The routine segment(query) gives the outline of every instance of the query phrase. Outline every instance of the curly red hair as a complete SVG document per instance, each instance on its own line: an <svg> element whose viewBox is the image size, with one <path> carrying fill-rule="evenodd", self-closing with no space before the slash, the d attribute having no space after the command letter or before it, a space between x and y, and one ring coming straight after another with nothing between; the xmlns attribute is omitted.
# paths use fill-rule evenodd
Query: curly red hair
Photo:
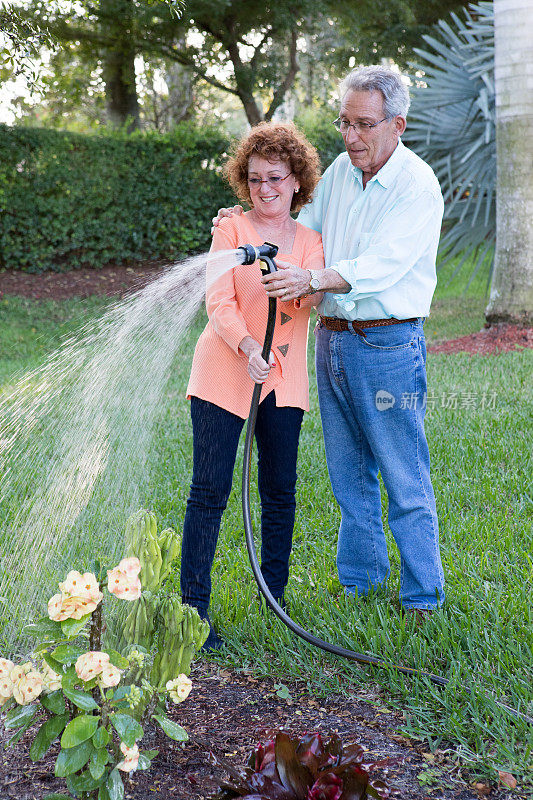
<svg viewBox="0 0 533 800"><path fill-rule="evenodd" d="M261 122L239 141L225 168L226 177L238 198L252 204L248 183L248 164L251 156L255 155L270 161L279 160L287 163L299 183L300 189L292 198L291 211L297 212L310 201L320 176L320 161L316 149L296 127L293 123L283 123Z"/></svg>

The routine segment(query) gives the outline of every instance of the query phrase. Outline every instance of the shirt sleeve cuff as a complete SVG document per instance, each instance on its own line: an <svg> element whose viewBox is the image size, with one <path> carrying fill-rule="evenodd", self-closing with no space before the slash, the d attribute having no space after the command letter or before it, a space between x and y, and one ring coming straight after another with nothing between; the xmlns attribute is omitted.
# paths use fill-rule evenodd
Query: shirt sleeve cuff
<svg viewBox="0 0 533 800"><path fill-rule="evenodd" d="M329 268L335 270L351 287L350 293L356 293L356 282L355 277L356 259L350 260L342 260L329 266ZM346 294L341 295L346 297Z"/></svg>
<svg viewBox="0 0 533 800"><path fill-rule="evenodd" d="M223 333L220 334L229 347L238 355L244 355L239 349L239 344L245 337L250 335L245 326L235 323L235 324L225 327Z"/></svg>

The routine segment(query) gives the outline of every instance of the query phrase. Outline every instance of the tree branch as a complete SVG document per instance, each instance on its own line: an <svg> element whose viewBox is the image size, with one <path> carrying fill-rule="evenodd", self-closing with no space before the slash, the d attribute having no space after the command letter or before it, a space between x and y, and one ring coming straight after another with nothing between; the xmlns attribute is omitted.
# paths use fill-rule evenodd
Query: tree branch
<svg viewBox="0 0 533 800"><path fill-rule="evenodd" d="M291 33L290 54L290 59L289 68L284 80L275 92L269 108L265 116L266 121L270 121L276 109L282 104L285 94L292 85L299 70L297 58L297 33L294 29Z"/></svg>

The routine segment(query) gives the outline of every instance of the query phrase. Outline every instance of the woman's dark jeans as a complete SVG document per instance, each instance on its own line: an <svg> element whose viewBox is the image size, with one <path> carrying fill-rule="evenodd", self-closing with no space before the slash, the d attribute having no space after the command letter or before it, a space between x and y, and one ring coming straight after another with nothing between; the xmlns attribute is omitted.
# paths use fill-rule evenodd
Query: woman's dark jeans
<svg viewBox="0 0 533 800"><path fill-rule="evenodd" d="M181 564L181 589L183 600L203 612L208 611L211 589L211 571L222 517L231 489L238 442L245 420L207 401L192 396L191 401L191 413L193 428L193 475L184 524ZM262 541L261 554L261 570L269 589L276 598L282 597L288 579L290 555L295 514L295 497L297 452L303 409L276 406L273 390L259 405L255 433L258 450L258 484L262 507L261 526Z"/></svg>

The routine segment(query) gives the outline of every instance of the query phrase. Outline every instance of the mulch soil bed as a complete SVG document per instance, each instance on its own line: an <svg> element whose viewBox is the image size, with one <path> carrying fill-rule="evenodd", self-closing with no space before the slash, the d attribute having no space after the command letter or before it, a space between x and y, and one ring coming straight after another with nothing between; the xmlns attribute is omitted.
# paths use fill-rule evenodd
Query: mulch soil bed
<svg viewBox="0 0 533 800"><path fill-rule="evenodd" d="M386 780L392 791L390 797L405 800L508 800L522 796L483 782L468 784L467 777L455 763L453 747L449 746L430 753L426 745L411 741L399 732L403 719L399 712L382 707L378 692L364 700L355 694L314 697L302 685L288 683L289 699L278 698L274 681L256 679L250 674L229 671L211 662L196 662L192 673L193 689L188 699L178 706L169 707L169 716L189 731L190 741L184 744L171 741L159 730L148 726L141 747L160 749L149 771L133 773L131 779L125 778L125 800L202 800L213 796L218 789L217 781L228 777L221 763L226 762L237 768L244 766L251 750L258 742L270 739L275 732L282 730L293 736L319 731L326 739L334 732L340 735L344 744L356 742L367 749L366 760L377 764L371 771L372 777ZM40 800L46 793L65 791L64 781L53 778L53 768L58 747L54 746L42 761L34 764L29 760L28 751L35 729L30 730L16 747L3 751L0 756L0 800ZM8 737L4 730L0 738L3 745Z"/></svg>
<svg viewBox="0 0 533 800"><path fill-rule="evenodd" d="M84 268L61 273L48 272L39 274L32 274L14 270L0 270L0 299L5 295L16 295L37 300L49 299L60 300L76 297L84 298L95 295L119 296L129 291L140 288L160 274L163 265L159 262L134 267L122 266L109 266L99 269ZM470 335L431 345L428 350L435 353L448 353L465 352L470 354L483 355L514 351L525 348L533 348L533 328L507 324L499 324Z"/></svg>

